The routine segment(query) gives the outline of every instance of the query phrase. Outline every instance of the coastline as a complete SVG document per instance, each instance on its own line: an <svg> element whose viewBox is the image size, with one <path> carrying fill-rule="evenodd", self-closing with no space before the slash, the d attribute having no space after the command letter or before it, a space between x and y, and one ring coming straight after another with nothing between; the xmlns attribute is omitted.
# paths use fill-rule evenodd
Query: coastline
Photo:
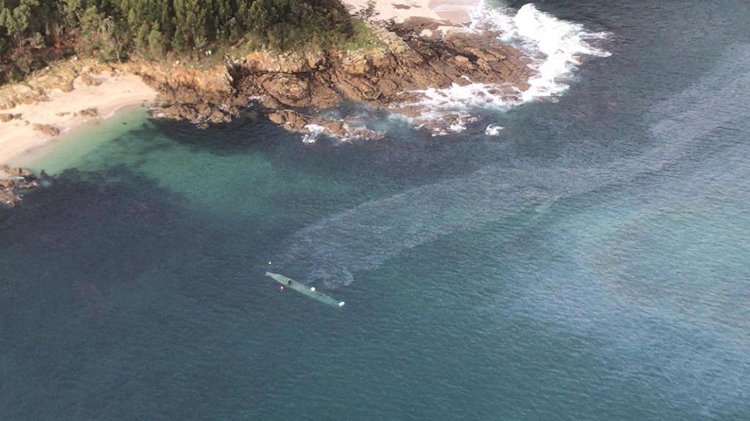
<svg viewBox="0 0 750 421"><path fill-rule="evenodd" d="M221 64L201 69L169 62L139 61L110 65L75 58L54 63L28 77L24 82L0 86L0 191L2 204L13 205L20 201L20 192L36 186L37 179L29 170L12 166L32 162L33 150L51 154L61 153L53 145L59 141L69 143L79 129L112 116L125 107L149 104L156 106L152 111L157 118L188 120L201 127L231 121L254 98L258 98L269 119L288 130L312 136L323 134L341 139L358 138L377 138L383 135L360 125L356 116L331 119L315 115L304 115L296 111L305 108L330 109L345 101L356 101L407 116L434 133L445 133L445 127L461 124L463 116L447 109L423 121L419 102L425 93L467 84L470 78L492 86L509 83L523 90L529 77L528 68L521 52L510 46L488 44L482 36L448 37L453 33L463 33L468 27L471 12L482 4L482 0L407 0L409 4L358 0L342 0L349 12L369 21L381 44L361 49L348 50L291 52L284 55L260 50L240 58L225 57Z"/></svg>
<svg viewBox="0 0 750 421"><path fill-rule="evenodd" d="M306 55L287 69L285 55L276 56L260 51L261 64L245 91L239 89L227 63L212 70L199 71L175 64L138 62L121 65L100 65L91 60L72 59L55 63L31 75L23 82L0 86L0 204L13 206L21 200L20 192L37 186L37 179L30 170L15 165L32 163L35 151L54 154L52 147L57 142L70 142L77 132L130 106L164 103L156 113L156 117L186 119L202 127L232 120L254 95L253 91L260 87L269 119L290 130L310 134L319 126L322 133L343 139L350 137L377 138L379 133L341 121L329 120L299 114L292 109L306 104L330 108L345 99L363 101L377 107L389 107L399 92L428 87L435 83L446 86L457 78L446 69L416 75L402 82L391 62L405 59L417 67L434 68L436 64L426 66L412 48L430 49L428 44L410 46L395 34L380 29L380 35L385 47L369 51L345 52L343 57L332 56L338 67L325 69L314 63L318 70L339 81L338 92L331 86L324 86L312 79L303 80L304 70L295 68L309 64ZM385 20L407 25L428 23L430 27L446 34L466 27L470 10L481 4L481 0L408 0L408 4L359 0L343 0L350 12L368 20L376 27L382 27ZM374 67L385 66L374 73L391 74L383 83L367 79ZM300 85L308 91L308 98L297 98L293 92ZM270 87L264 77L264 65L277 80ZM247 70L253 68L253 54L241 60ZM387 90L391 98L385 101L371 101ZM326 94L321 102L315 103L313 92ZM326 62L328 53L317 52ZM495 52L497 57L504 56L502 52ZM458 67L465 67L467 63L458 63Z"/></svg>
<svg viewBox="0 0 750 421"><path fill-rule="evenodd" d="M9 163L18 156L51 142L64 132L107 117L125 106L152 103L151 117L189 121L199 127L228 123L253 101L271 121L288 130L313 137L321 134L341 139L382 137L381 133L367 128L365 118L355 114L329 118L319 112L333 109L348 100L407 117L417 127L438 135L463 131L467 122L476 121L469 108L503 108L539 98L555 96L568 88L563 79L578 65L578 55L607 56L606 52L587 44L581 34L585 33L589 39L601 39L605 35L585 32L578 25L568 24L525 4L514 16L488 17L479 31L474 26L484 0L408 0L378 3L371 0L341 0L350 13L365 20L377 42L362 47L281 52L258 50L225 57L212 65L193 67L176 61L137 61L105 66L88 60L59 61L29 78L26 82L0 87L0 164ZM499 35L528 41L523 45L502 41Z"/></svg>
<svg viewBox="0 0 750 421"><path fill-rule="evenodd" d="M73 64L69 62L62 65L63 74L67 71L66 66L78 68L72 80L49 82L57 76L35 75L22 83L0 87L0 95L10 92L11 98L20 92L22 99L11 108L0 106L0 142L0 164L10 165L20 157L32 151L61 139L62 135L72 130L112 116L120 109L134 105L155 103L159 92L126 66L117 70L95 71L96 65L83 62ZM425 19L440 23L439 29L447 32L465 27L469 20L470 11L482 4L481 0L408 0L403 2L375 2L373 12L368 20L375 21L392 20L397 23ZM368 0L343 0L344 5L354 14L368 7ZM58 69L52 69L49 73L54 73ZM36 83L44 78L44 82Z"/></svg>
<svg viewBox="0 0 750 421"><path fill-rule="evenodd" d="M5 110L1 114L13 116L10 121L0 122L0 164L8 164L20 156L57 140L62 134L90 123L111 117L119 110L128 106L154 103L158 92L142 81L140 77L130 73L113 72L77 76L72 82L72 90L65 92L58 88L41 90L39 97L36 101L25 104L20 104Z"/></svg>
<svg viewBox="0 0 750 421"><path fill-rule="evenodd" d="M29 150L11 159L7 165L11 168L21 168L29 170L32 174L41 175L42 170L46 176L55 177L67 169L82 168L91 159L96 160L96 149L112 139L123 135L128 131L141 125L148 116L148 109L139 104L130 104L116 109L111 114L96 120L87 121L62 133L54 140Z"/></svg>

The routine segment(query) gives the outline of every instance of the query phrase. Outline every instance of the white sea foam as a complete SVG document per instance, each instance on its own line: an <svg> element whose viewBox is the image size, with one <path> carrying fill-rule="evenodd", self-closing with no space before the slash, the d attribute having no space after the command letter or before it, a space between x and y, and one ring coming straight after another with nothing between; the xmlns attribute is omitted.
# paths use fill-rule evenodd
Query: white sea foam
<svg viewBox="0 0 750 421"><path fill-rule="evenodd" d="M325 129L324 127L316 124L306 124L305 128L310 132L305 134L302 140L303 143L308 144L312 144L316 142L319 135L323 133Z"/></svg>
<svg viewBox="0 0 750 421"><path fill-rule="evenodd" d="M415 91L419 96L419 100L406 106L415 106L423 111L418 121L435 121L449 113L466 112L474 108L502 110L527 102L546 98L553 99L568 89L568 82L580 64L582 56L608 57L610 53L594 46L592 42L606 38L607 34L588 31L582 25L560 19L539 10L532 4L526 4L516 11L509 8L500 9L487 6L484 1L471 13L472 21L469 29L474 32L494 31L500 34L499 39L513 45L527 53L533 59L529 66L534 70L527 90L521 91L507 84L470 83L463 86L456 84L444 89L430 89Z"/></svg>
<svg viewBox="0 0 750 421"><path fill-rule="evenodd" d="M557 96L568 89L567 82L581 63L580 56L609 57L610 53L594 46L591 41L606 39L607 34L587 31L582 25L562 20L539 10L531 3L523 6L514 14L510 10L492 9L483 4L480 9L472 13L472 29L477 30L491 30L500 32L503 41L515 44L535 59L531 66L536 74L529 80L530 88L522 93L522 101L525 102L540 98Z"/></svg>
<svg viewBox="0 0 750 421"><path fill-rule="evenodd" d="M462 121L458 121L454 123L453 123L449 126L449 130L450 130L455 133L460 133L466 130L466 126Z"/></svg>
<svg viewBox="0 0 750 421"><path fill-rule="evenodd" d="M495 124L491 124L487 126L485 130L485 134L488 136L499 136L500 132L505 128Z"/></svg>
<svg viewBox="0 0 750 421"><path fill-rule="evenodd" d="M522 93L510 85L499 85L480 83L472 83L462 86L454 83L450 87L441 89L433 88L413 91L420 97L420 100L406 105L419 107L423 110L422 119L433 119L447 112L465 110L472 108L497 108L518 103Z"/></svg>

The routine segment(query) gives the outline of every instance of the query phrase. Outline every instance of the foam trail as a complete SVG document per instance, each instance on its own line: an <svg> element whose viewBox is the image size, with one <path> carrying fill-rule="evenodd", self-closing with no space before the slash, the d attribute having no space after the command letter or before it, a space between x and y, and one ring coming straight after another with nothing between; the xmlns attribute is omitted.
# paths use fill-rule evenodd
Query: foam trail
<svg viewBox="0 0 750 421"><path fill-rule="evenodd" d="M721 189L720 197L731 198L733 191L710 180L731 177L738 180L746 179L750 173L743 160L734 157L747 155L747 139L750 135L750 106L744 98L750 87L750 45L735 45L730 48L713 70L692 87L655 106L651 112L660 119L650 127L657 145L639 160L618 163L615 168L625 173L622 180L662 170L680 173L645 190L635 187L614 199L607 208L631 210L613 217L596 210L573 218L557 226L546 238L559 242L556 247L569 253L577 273L561 280L553 266L530 282L521 279L513 285L516 289L487 309L494 314L535 319L546 325L562 324L564 332L597 338L603 362L619 378L659 386L672 405L693 406L705 417L715 417L740 402L746 402L750 392L746 379L750 376L750 338L747 325L748 245L731 239L747 237L747 213L717 201L717 189ZM630 274L630 267L650 264L620 251L630 246L628 241L647 242L662 237L669 243L670 236L680 236L691 219L672 227L668 221L655 232L651 222L664 212L675 214L697 210L698 218L727 212L738 213L734 236L727 242L727 228L703 220L697 244L683 244L675 253L683 259L670 268L660 257L650 262L665 274L658 282L638 279L642 273ZM720 151L705 155L702 145L718 141L723 142ZM711 279L712 266L721 267L730 279ZM580 230L581 225L604 226L605 234ZM747 196L747 186L734 185L739 198ZM701 154L699 166L689 154Z"/></svg>
<svg viewBox="0 0 750 421"><path fill-rule="evenodd" d="M354 273L379 267L383 262L408 250L454 232L469 229L484 223L505 218L529 208L546 206L559 198L591 190L605 183L617 180L610 168L564 168L536 169L532 172L522 162L515 168L487 167L466 177L417 188L389 197L364 204L326 219L297 232L287 240L289 247L275 263L280 266L304 266L300 271L308 274L307 282L322 281L328 287L347 285L354 281Z"/></svg>
<svg viewBox="0 0 750 421"><path fill-rule="evenodd" d="M666 117L651 129L657 145L640 156L600 165L579 165L561 161L542 168L519 160L511 167L488 166L468 176L417 188L389 197L369 202L321 221L294 234L287 240L288 248L278 261L279 265L301 266L300 271L309 274L308 282L323 281L329 286L346 285L353 281L355 272L375 269L387 260L407 250L459 230L464 230L490 221L502 219L527 208L546 205L558 199L592 191L611 184L626 181L640 175L658 171L671 163L681 160L701 141L701 137L727 122L750 117L745 95L750 89L750 73L738 71L745 68L750 60L750 46L744 45L736 48L711 76L673 100L656 107L652 113ZM720 100L704 93L708 91L721 94Z"/></svg>
<svg viewBox="0 0 750 421"><path fill-rule="evenodd" d="M465 229L482 220L487 221L498 215L507 215L520 211L525 207L551 200L549 193L543 189L525 188L521 190L517 185L497 183L497 176L491 172L479 173L468 179L460 179L410 190L404 193L367 203L322 221L298 232L289 239L290 248L283 254L280 264L304 262L309 275L308 282L323 281L330 287L351 283L354 272L373 269L392 257L406 250L460 229Z"/></svg>

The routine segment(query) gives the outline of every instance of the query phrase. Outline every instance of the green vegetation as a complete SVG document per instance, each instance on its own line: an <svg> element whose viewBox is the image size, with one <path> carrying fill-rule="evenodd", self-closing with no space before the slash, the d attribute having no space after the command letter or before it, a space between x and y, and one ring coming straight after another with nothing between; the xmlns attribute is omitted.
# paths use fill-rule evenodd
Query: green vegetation
<svg viewBox="0 0 750 421"><path fill-rule="evenodd" d="M375 48L383 45L383 41L376 35L371 26L367 25L364 20L358 19L352 19L352 31L351 35L345 42L341 44L342 48L348 50L355 50Z"/></svg>
<svg viewBox="0 0 750 421"><path fill-rule="evenodd" d="M122 60L134 54L153 59L163 58L167 55L197 58L210 55L209 51L224 50L231 45L238 45L281 50L330 47L335 45L352 46L366 46L374 42L369 30L360 22L353 21L339 0L0 0L0 82L19 78L51 60L70 55L93 56L105 61Z"/></svg>

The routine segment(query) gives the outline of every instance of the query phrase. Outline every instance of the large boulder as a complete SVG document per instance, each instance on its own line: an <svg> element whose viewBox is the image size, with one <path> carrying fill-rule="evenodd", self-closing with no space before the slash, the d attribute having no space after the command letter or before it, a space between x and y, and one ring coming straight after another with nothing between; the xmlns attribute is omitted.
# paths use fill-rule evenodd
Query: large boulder
<svg viewBox="0 0 750 421"><path fill-rule="evenodd" d="M267 94L271 95L281 103L288 106L299 107L309 106L312 101L310 93L310 87L307 81L293 74L279 73L274 73L261 76L258 81Z"/></svg>
<svg viewBox="0 0 750 421"><path fill-rule="evenodd" d="M33 124L32 127L34 130L39 132L49 137L54 137L60 134L60 129L48 124Z"/></svg>
<svg viewBox="0 0 750 421"><path fill-rule="evenodd" d="M97 108L90 108L84 109L78 112L78 116L79 115L87 117L96 117L98 116L98 112Z"/></svg>
<svg viewBox="0 0 750 421"><path fill-rule="evenodd" d="M71 92L74 88L74 82L78 75L78 69L72 65L61 64L56 66L51 66L43 71L35 78L34 83L37 89L48 91L58 89L64 92Z"/></svg>

